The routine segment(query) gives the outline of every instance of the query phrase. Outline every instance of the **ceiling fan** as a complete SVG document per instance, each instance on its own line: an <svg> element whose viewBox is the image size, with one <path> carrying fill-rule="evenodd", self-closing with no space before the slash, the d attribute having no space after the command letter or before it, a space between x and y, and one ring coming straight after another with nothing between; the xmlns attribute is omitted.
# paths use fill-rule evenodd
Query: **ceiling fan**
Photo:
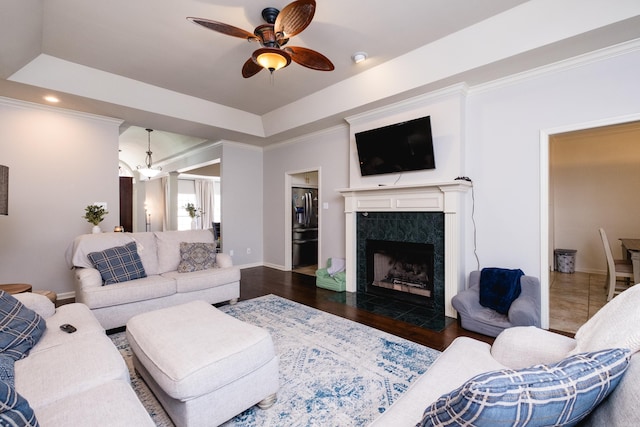
<svg viewBox="0 0 640 427"><path fill-rule="evenodd" d="M293 61L301 65L314 70L329 71L334 70L334 66L330 60L323 55L309 48L291 46L283 47L288 42L290 38L302 32L311 22L315 12L316 4L315 0L298 0L289 4L281 11L272 7L265 8L262 12L262 17L267 23L255 28L253 33L244 30L227 24L203 18L187 17L189 21L220 33L231 36L258 42L262 47L253 52L252 56L245 62L242 68L242 74L244 78L252 77L264 68L271 72L287 66Z"/></svg>

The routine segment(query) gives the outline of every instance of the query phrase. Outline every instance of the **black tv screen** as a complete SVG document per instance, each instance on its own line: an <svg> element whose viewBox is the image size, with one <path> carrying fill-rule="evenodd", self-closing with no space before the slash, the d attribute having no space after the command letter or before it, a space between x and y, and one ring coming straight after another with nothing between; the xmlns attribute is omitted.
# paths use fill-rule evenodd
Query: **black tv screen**
<svg viewBox="0 0 640 427"><path fill-rule="evenodd" d="M394 173L408 171L435 169L435 164L431 131L430 116L420 118L375 129L356 133L355 137L361 172L362 176Z"/></svg>

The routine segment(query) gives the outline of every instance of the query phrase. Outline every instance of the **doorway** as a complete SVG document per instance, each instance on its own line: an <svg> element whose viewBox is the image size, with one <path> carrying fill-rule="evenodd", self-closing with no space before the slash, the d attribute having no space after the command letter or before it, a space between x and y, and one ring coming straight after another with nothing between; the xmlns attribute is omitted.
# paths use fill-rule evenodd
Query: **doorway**
<svg viewBox="0 0 640 427"><path fill-rule="evenodd" d="M285 211L286 219L287 241L290 245L286 245L288 266L292 271L308 275L314 275L318 267L319 252L320 208L319 170L309 170L300 172L288 173L287 178L287 191L286 200L288 205Z"/></svg>
<svg viewBox="0 0 640 427"><path fill-rule="evenodd" d="M557 325L561 325L569 313L564 309L558 309L561 300L558 295L583 282L584 299L576 302L579 292L569 292L574 301L567 305L578 309L583 306L585 314L583 324L602 304L599 292L604 293L604 286L598 285L607 273L601 242L597 230L601 226L612 230L611 246L619 251L616 240L636 230L630 211L640 210L640 201L632 203L628 194L635 194L640 183L640 146L636 143L640 137L640 115L636 115L541 131L541 188L541 259L542 310L543 326L561 330ZM577 249L576 274L560 273L553 272L554 252L556 248Z"/></svg>

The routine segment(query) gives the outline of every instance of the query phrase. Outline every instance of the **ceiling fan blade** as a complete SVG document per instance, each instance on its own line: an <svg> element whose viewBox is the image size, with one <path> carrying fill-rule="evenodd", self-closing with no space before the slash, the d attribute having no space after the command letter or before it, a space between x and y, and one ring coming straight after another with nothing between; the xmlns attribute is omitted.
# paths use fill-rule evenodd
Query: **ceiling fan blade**
<svg viewBox="0 0 640 427"><path fill-rule="evenodd" d="M252 58L249 58L244 64L242 68L242 77L247 78L251 77L259 72L264 68L258 64L254 62Z"/></svg>
<svg viewBox="0 0 640 427"><path fill-rule="evenodd" d="M323 71L333 71L335 67L330 60L323 55L313 50L302 47L287 47L282 49L290 54L292 60L300 65L304 66L311 69Z"/></svg>
<svg viewBox="0 0 640 427"><path fill-rule="evenodd" d="M311 22L315 12L316 4L315 0L297 0L287 5L278 15L275 22L274 27L275 33L281 35L281 39L287 39L294 36L304 30Z"/></svg>
<svg viewBox="0 0 640 427"><path fill-rule="evenodd" d="M248 40L259 40L254 34L239 28L223 23L202 18L191 17L187 17L187 20L211 30L216 31L223 34Z"/></svg>

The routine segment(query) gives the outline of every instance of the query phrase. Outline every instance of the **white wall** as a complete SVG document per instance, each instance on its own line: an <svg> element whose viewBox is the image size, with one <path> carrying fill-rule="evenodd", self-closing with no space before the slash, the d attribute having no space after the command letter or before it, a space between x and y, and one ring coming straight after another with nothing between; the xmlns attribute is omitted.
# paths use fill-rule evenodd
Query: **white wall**
<svg viewBox="0 0 640 427"><path fill-rule="evenodd" d="M474 182L478 251L481 267L494 266L523 269L527 274L539 276L547 274L547 262L541 263L541 238L548 230L541 230L541 210L540 137L541 131L565 126L627 115L640 112L640 86L637 82L640 65L640 52L630 51L601 60L541 74L537 77L513 81L509 84L479 88L471 91L468 98L467 121L467 169ZM475 265L472 254L468 254L468 265ZM472 241L472 233L467 233L468 242ZM543 200L544 209L549 201Z"/></svg>
<svg viewBox="0 0 640 427"><path fill-rule="evenodd" d="M458 85L449 88L356 116L347 118L350 125L350 151L349 155L350 175L350 188L374 187L381 185L396 185L430 182L438 182L451 181L458 176L463 175L464 159L464 110L466 89L465 85ZM426 116L430 116L436 168L432 170L416 171L370 176L361 176L355 137L356 133Z"/></svg>
<svg viewBox="0 0 640 427"><path fill-rule="evenodd" d="M0 98L0 163L9 166L9 216L0 216L0 283L29 283L36 289L49 289L61 294L73 291L72 271L66 265L64 254L68 246L77 235L89 233L92 227L83 217L85 207L96 202L106 202L109 213L101 224L102 231L112 231L119 221L118 135L120 121L76 113Z"/></svg>
<svg viewBox="0 0 640 427"><path fill-rule="evenodd" d="M345 257L344 199L336 189L348 187L349 136L347 125L332 128L265 149L264 154L264 174L263 181L264 203L264 261L266 265L283 269L286 263L286 257L291 257L287 250L286 239L291 239L290 229L286 229L286 220L290 216L290 199L286 199L286 176L309 170L319 170L319 232L319 260L325 260L330 257ZM328 203L328 209L323 209L323 203Z"/></svg>
<svg viewBox="0 0 640 427"><path fill-rule="evenodd" d="M234 265L245 266L261 265L263 258L263 189L262 185L263 169L263 154L261 149L254 146L224 141L223 145L221 167L221 224L222 246L224 253L234 252L233 259Z"/></svg>

